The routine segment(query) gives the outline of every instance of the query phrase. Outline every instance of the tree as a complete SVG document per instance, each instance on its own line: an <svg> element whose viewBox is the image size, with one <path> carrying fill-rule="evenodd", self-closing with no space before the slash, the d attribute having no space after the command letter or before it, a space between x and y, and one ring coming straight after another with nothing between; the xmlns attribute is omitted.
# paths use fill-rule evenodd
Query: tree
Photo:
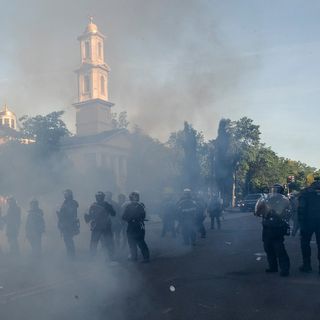
<svg viewBox="0 0 320 320"><path fill-rule="evenodd" d="M204 155L203 149L204 145L204 139L202 133L196 131L189 122L184 122L184 126L183 130L177 132L171 133L168 144L172 149L176 155L176 160L178 161L180 169L180 179L182 188L185 187L189 187L196 190L200 187L202 181L201 176L201 169L200 165L202 158Z"/></svg>
<svg viewBox="0 0 320 320"><path fill-rule="evenodd" d="M60 142L63 137L70 135L70 133L65 124L61 118L64 112L62 111L57 111L48 114L44 116L40 115L33 117L25 116L20 119L22 127L21 129L22 133L26 138L34 140L36 145L41 152L45 154L50 154L55 151L59 149Z"/></svg>

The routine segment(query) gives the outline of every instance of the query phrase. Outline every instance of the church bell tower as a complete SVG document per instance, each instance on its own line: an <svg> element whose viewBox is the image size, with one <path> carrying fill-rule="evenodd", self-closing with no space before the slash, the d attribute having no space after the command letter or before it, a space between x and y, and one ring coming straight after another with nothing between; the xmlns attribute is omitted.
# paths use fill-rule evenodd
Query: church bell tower
<svg viewBox="0 0 320 320"><path fill-rule="evenodd" d="M81 65L76 71L78 78L78 101L74 105L76 109L76 131L77 135L90 135L113 129L111 113L111 108L113 105L108 99L108 77L110 69L104 60L104 42L105 36L99 32L97 25L93 23L93 19L91 18L83 34L78 37L80 44Z"/></svg>

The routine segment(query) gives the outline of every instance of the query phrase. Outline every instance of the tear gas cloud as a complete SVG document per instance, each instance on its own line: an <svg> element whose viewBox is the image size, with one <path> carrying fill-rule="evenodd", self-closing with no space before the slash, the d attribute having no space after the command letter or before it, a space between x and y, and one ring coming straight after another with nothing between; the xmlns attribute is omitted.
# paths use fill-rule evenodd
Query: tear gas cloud
<svg viewBox="0 0 320 320"><path fill-rule="evenodd" d="M62 108L67 110L66 119L70 129L74 131L74 114L71 105L76 99L76 76L73 72L79 65L79 46L76 38L83 32L89 15L93 15L99 28L106 36L106 60L111 68L110 85L109 92L111 101L116 103L114 111L128 110L130 123L139 125L147 132L163 140L167 139L169 133L181 127L184 120L189 121L211 135L215 134L217 123L225 106L217 102L236 90L241 77L250 75L258 60L237 55L231 46L224 41L224 34L219 28L219 5L213 11L213 3L206 1L174 1L148 1L144 0L128 1L40 1L32 0L28 2L13 2L4 6L1 15L1 36L6 45L2 46L1 59L4 66L1 82L0 96L14 108L18 115L46 113Z"/></svg>

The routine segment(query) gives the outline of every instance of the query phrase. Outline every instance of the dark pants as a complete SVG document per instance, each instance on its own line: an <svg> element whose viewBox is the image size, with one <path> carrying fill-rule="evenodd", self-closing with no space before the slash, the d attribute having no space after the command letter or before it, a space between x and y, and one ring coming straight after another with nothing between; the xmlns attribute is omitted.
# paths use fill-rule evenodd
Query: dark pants
<svg viewBox="0 0 320 320"><path fill-rule="evenodd" d="M183 222L181 226L183 239L185 245L194 245L195 243L196 238L196 234L195 230L194 225L192 222L186 223L187 222Z"/></svg>
<svg viewBox="0 0 320 320"><path fill-rule="evenodd" d="M41 242L41 235L36 235L28 237L28 239L30 243L32 251L32 256L37 257L41 256L42 249Z"/></svg>
<svg viewBox="0 0 320 320"><path fill-rule="evenodd" d="M264 249L267 255L268 264L271 270L278 270L278 264L281 271L284 272L289 272L290 266L290 261L284 245L284 236L278 228L272 229L274 228L263 228L263 237Z"/></svg>
<svg viewBox="0 0 320 320"><path fill-rule="evenodd" d="M73 234L69 233L63 233L63 238L65 245L68 257L72 258L75 257L75 246L73 238Z"/></svg>
<svg viewBox="0 0 320 320"><path fill-rule="evenodd" d="M217 226L220 231L221 227L221 220L220 216L212 215L210 216L211 220L211 229L214 229L215 227L215 221L217 222Z"/></svg>
<svg viewBox="0 0 320 320"><path fill-rule="evenodd" d="M14 236L9 236L8 234L8 241L10 249L10 253L13 254L17 254L17 256L20 252L18 241L18 236L12 235Z"/></svg>
<svg viewBox="0 0 320 320"><path fill-rule="evenodd" d="M318 251L318 255L319 265L320 263L320 228L310 227L309 228L305 228L301 229L300 233L301 237L300 242L301 240L301 248L303 260L303 265L307 267L311 267L311 251L310 242L313 234L315 233Z"/></svg>
<svg viewBox="0 0 320 320"><path fill-rule="evenodd" d="M100 240L103 249L106 253L107 250L110 259L114 259L114 246L113 235L111 229L109 230L92 230L91 234L90 251L93 256L95 256L97 251L97 247Z"/></svg>
<svg viewBox="0 0 320 320"><path fill-rule="evenodd" d="M138 232L132 232L128 231L127 233L128 243L130 249L131 257L132 260L135 261L137 260L137 248L139 247L140 250L144 260L146 261L149 260L150 256L148 247L145 241L145 230L142 230Z"/></svg>
<svg viewBox="0 0 320 320"><path fill-rule="evenodd" d="M175 220L174 220L170 218L164 217L163 220L163 224L161 236L163 237L165 236L167 232L171 232L172 236L173 237L175 238L176 237Z"/></svg>
<svg viewBox="0 0 320 320"><path fill-rule="evenodd" d="M199 234L200 232L201 238L205 238L206 236L206 230L204 225L204 221L202 218L200 221L200 218L197 224Z"/></svg>

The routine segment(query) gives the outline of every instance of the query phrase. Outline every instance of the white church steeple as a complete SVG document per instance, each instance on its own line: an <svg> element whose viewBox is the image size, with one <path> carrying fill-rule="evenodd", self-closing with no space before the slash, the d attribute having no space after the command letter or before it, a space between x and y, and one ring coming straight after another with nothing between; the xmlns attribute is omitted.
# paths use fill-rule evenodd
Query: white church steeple
<svg viewBox="0 0 320 320"><path fill-rule="evenodd" d="M104 42L105 36L99 32L97 25L93 23L93 18L90 16L90 20L83 34L78 37L80 44L81 65L77 71L78 77L78 101L75 105L77 112L76 126L78 135L86 135L93 134L112 129L111 108L113 104L108 101L109 97L108 92L108 78L110 70L104 59Z"/></svg>

